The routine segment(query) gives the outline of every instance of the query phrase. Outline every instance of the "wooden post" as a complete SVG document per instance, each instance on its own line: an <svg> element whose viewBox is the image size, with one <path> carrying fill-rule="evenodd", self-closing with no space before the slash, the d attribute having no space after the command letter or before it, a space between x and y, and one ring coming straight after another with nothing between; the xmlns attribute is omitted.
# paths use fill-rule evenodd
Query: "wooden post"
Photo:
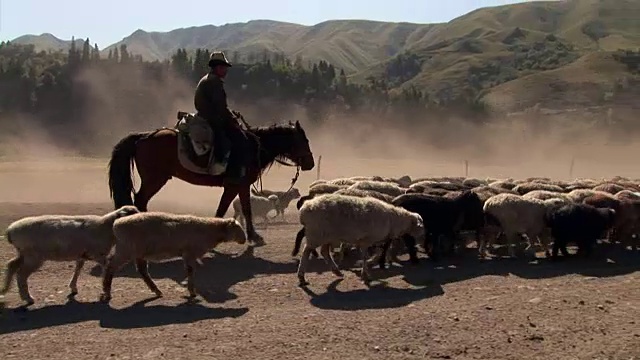
<svg viewBox="0 0 640 360"><path fill-rule="evenodd" d="M321 169L321 162L322 158L321 154L318 158L317 165L317 179L315 180L319 180L320 179Z"/></svg>
<svg viewBox="0 0 640 360"><path fill-rule="evenodd" d="M569 174L569 180L574 180L573 175L575 163L575 157L572 157L570 165Z"/></svg>
<svg viewBox="0 0 640 360"><path fill-rule="evenodd" d="M469 165L468 160L464 160L465 176L465 177L469 177L468 176Z"/></svg>

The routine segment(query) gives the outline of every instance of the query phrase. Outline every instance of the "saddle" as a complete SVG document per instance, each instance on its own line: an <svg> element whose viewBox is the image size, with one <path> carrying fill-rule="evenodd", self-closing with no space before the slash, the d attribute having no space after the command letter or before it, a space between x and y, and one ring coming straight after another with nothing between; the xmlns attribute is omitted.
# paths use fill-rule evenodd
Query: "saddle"
<svg viewBox="0 0 640 360"><path fill-rule="evenodd" d="M220 175L225 172L229 154L229 149L226 150L224 160L215 162L213 148L224 144L215 144L214 130L209 125L205 119L193 113L178 111L177 116L178 121L173 129L177 132L178 140L178 157L183 167L197 173L213 175Z"/></svg>

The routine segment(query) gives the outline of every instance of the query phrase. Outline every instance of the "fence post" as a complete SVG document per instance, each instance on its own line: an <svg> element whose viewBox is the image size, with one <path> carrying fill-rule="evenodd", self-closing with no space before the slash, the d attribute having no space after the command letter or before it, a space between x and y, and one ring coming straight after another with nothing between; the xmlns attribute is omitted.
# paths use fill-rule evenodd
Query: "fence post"
<svg viewBox="0 0 640 360"><path fill-rule="evenodd" d="M323 156L319 155L317 163L317 176L316 180L318 180L320 179L321 169L321 163L322 157Z"/></svg>
<svg viewBox="0 0 640 360"><path fill-rule="evenodd" d="M468 176L469 165L468 160L464 160L464 165L465 177L469 177Z"/></svg>
<svg viewBox="0 0 640 360"><path fill-rule="evenodd" d="M572 157L570 165L569 174L569 180L573 180L573 175L575 163L575 157Z"/></svg>

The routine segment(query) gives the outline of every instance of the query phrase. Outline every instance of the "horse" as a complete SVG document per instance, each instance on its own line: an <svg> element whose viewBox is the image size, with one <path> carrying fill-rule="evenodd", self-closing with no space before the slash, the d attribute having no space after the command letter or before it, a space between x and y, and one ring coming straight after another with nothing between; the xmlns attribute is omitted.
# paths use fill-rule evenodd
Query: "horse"
<svg viewBox="0 0 640 360"><path fill-rule="evenodd" d="M312 170L315 165L307 136L299 121L259 127L248 127L246 131L254 154L246 166L247 172L241 183L230 184L224 181L224 173L220 175L212 175L195 173L182 166L178 157L178 130L170 128L163 128L150 131L130 133L124 137L113 147L108 167L109 189L116 209L124 205L134 205L141 211L147 211L147 205L151 198L158 193L171 178L175 177L197 186L224 187L215 217L223 217L237 194L240 199L242 211L246 221L246 231L249 242L255 245L264 244L263 237L254 229L250 200L250 186L276 161L283 164L286 159L292 161L298 170L307 171ZM134 191L132 170L135 163L141 182L138 192Z"/></svg>

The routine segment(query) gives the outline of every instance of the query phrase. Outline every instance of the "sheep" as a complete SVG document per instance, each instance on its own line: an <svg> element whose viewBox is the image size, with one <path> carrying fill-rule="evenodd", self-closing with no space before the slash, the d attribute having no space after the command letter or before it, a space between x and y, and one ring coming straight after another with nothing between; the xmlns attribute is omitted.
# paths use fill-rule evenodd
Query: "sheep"
<svg viewBox="0 0 640 360"><path fill-rule="evenodd" d="M138 213L138 209L134 206L127 205L103 215L45 215L25 217L10 224L6 231L6 237L8 241L18 251L18 256L8 262L6 278L0 294L4 294L9 288L13 278L17 273L17 285L21 299L26 302L26 306L33 304L34 300L30 294L28 284L28 277L42 266L45 261L75 261L75 269L69 284L70 291L69 298L78 294L77 281L86 260L93 260L103 267L106 263L106 259L114 243L112 228L114 221Z"/></svg>
<svg viewBox="0 0 640 360"><path fill-rule="evenodd" d="M508 194L505 193L496 195L488 199L484 204L483 210L485 214L487 225L499 225L507 240L509 255L515 258L515 252L512 246L520 234L526 234L529 241L529 246L527 250L531 249L536 238L540 239L545 249L545 253L548 257L548 247L546 239L547 235L544 221L547 210L556 206L557 202L555 201L546 202L538 199L526 198L518 195ZM483 257L486 256L486 250L487 246L491 246L493 236L488 236L489 231L486 231L482 239L479 248L479 255Z"/></svg>
<svg viewBox="0 0 640 360"><path fill-rule="evenodd" d="M523 198L532 199L546 200L555 198L558 199L562 199L568 201L570 201L566 194L544 190L534 190L523 195Z"/></svg>
<svg viewBox="0 0 640 360"><path fill-rule="evenodd" d="M523 183L516 186L512 190L522 195L532 191L539 190L544 190L552 192L563 193L564 189L560 186L543 183L537 182L526 182L528 183Z"/></svg>
<svg viewBox="0 0 640 360"><path fill-rule="evenodd" d="M500 189L511 190L516 187L516 184L512 181L503 180L499 180L488 184L488 186Z"/></svg>
<svg viewBox="0 0 640 360"><path fill-rule="evenodd" d="M640 192L635 192L628 190L622 190L614 195L615 198L619 200L627 199L630 200L640 200Z"/></svg>
<svg viewBox="0 0 640 360"><path fill-rule="evenodd" d="M325 184L329 181L324 179L323 179L320 179L316 180L311 183L310 183L308 187L310 188L314 186L322 184Z"/></svg>
<svg viewBox="0 0 640 360"><path fill-rule="evenodd" d="M630 244L633 250L637 250L637 240L636 236L640 231L640 200L630 199L618 199L606 193L599 193L588 197L583 200L584 204L592 205L597 208L609 208L616 211L616 223L611 227L608 238L612 244L620 240L624 247Z"/></svg>
<svg viewBox="0 0 640 360"><path fill-rule="evenodd" d="M339 277L343 277L330 252L330 244L337 242L342 242L359 245L362 256L362 266L361 279L367 284L369 280L367 258L367 247L392 239L403 237L422 238L425 234L423 220L419 215L371 197L358 197L333 194L319 196L304 203L299 212L299 219L303 227L298 234L306 235L307 239L303 249L297 272L300 287L310 284L305 280L305 274L311 250L321 246L320 252L334 274ZM298 235L291 255L296 255L299 250L302 238Z"/></svg>
<svg viewBox="0 0 640 360"><path fill-rule="evenodd" d="M191 215L175 214L160 212L142 212L115 221L113 225L113 233L116 239L113 253L109 255L103 276L103 292L100 297L100 302L109 302L111 298L111 287L114 273L128 263L134 261L138 272L147 286L156 296L161 297L162 293L150 277L148 271L148 261L155 262L181 256L184 262L186 270L189 299L196 296L194 285L194 266L207 252L223 242L235 242L242 245L248 240L240 223L236 220L231 218L201 217Z"/></svg>
<svg viewBox="0 0 640 360"><path fill-rule="evenodd" d="M577 203L582 203L584 199L588 197L596 194L600 194L604 196L611 196L611 194L605 192L588 189L575 189L566 194L567 196L572 202Z"/></svg>
<svg viewBox="0 0 640 360"><path fill-rule="evenodd" d="M372 197L383 201L389 203L393 200L393 197L386 194L381 193L371 190L363 190L351 188L348 188L337 191L335 194L348 196L363 197ZM339 257L338 262L341 262L344 257L346 251L348 250L346 246L347 244L342 243L340 246ZM318 255L316 251L312 252L313 257L318 257Z"/></svg>
<svg viewBox="0 0 640 360"><path fill-rule="evenodd" d="M404 194L393 199L392 204L418 214L422 217L428 230L424 240L424 247L432 260L437 261L440 255L440 236L446 236L450 241L449 253L455 247L456 233L464 224L467 229L477 230L483 228L483 220L482 203L477 194L469 190L466 190L454 198L449 198L423 194ZM415 250L408 249L413 262L415 260ZM429 251L429 243L433 249Z"/></svg>
<svg viewBox="0 0 640 360"><path fill-rule="evenodd" d="M604 183L594 187L593 188L594 191L602 191L610 194L613 195L621 191L626 189L625 187L619 184L613 183Z"/></svg>
<svg viewBox="0 0 640 360"><path fill-rule="evenodd" d="M280 215L280 216L284 218L284 211L294 199L299 198L301 195L297 188L294 187L285 192L281 191L262 190L261 192L257 192L253 189L251 190L254 195L262 196L267 197L273 195L277 196L277 200L275 205L275 209L277 213L276 216Z"/></svg>
<svg viewBox="0 0 640 360"><path fill-rule="evenodd" d="M392 201L393 197L389 195L379 192L372 190L367 190L357 189L350 187L351 188L342 189L334 193L336 194L348 196L365 197L370 196L368 197L373 197L386 202L389 203Z"/></svg>
<svg viewBox="0 0 640 360"><path fill-rule="evenodd" d="M276 210L278 199L278 195L269 195L268 197L258 196L250 193L250 198L252 213L253 218L263 218L265 223L269 222L268 221L268 213L272 210ZM234 212L233 218L237 220L237 219L241 219L246 222L242 210L240 198L236 197L232 204Z"/></svg>
<svg viewBox="0 0 640 360"><path fill-rule="evenodd" d="M317 195L329 193L333 193L341 189L348 187L352 185L339 185L328 183L324 184L319 184L309 188L309 190L308 195L313 197Z"/></svg>
<svg viewBox="0 0 640 360"><path fill-rule="evenodd" d="M565 205L549 211L545 217L546 225L550 228L554 241L551 257L555 261L560 250L565 257L569 256L566 246L569 241L575 239L579 248L578 253L582 252L585 256L589 256L598 238L612 226L616 218L616 214L615 210L607 208L597 208L593 206L585 204L576 204L575 203Z"/></svg>
<svg viewBox="0 0 640 360"><path fill-rule="evenodd" d="M370 190L379 192L393 197L398 196L405 193L406 190L402 188L394 183L381 182L377 181L360 181L350 186L351 189L366 190Z"/></svg>

